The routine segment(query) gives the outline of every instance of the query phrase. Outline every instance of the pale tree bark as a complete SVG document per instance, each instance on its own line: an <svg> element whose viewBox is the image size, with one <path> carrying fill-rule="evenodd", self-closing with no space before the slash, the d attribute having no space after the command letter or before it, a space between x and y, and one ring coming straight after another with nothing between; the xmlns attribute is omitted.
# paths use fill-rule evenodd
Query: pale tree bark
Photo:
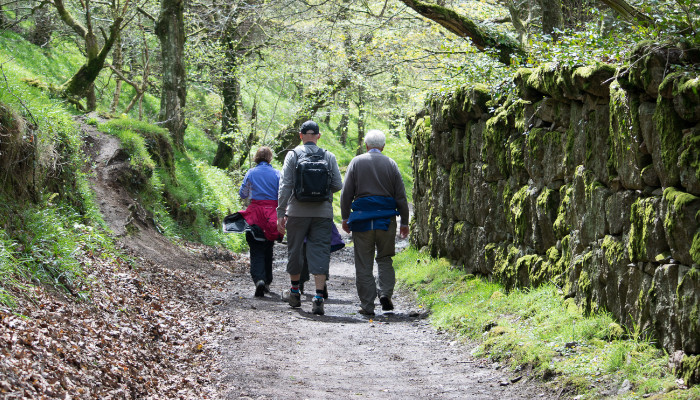
<svg viewBox="0 0 700 400"><path fill-rule="evenodd" d="M344 147L347 143L348 135L349 113L349 101L347 93L344 91L340 93L341 100L340 101L341 117L337 129L340 135L340 142Z"/></svg>
<svg viewBox="0 0 700 400"><path fill-rule="evenodd" d="M463 37L470 38L473 45L481 51L485 51L490 48L492 48L498 51L498 60L503 63L509 65L511 62L511 55L524 55L524 50L520 44L509 37L495 31L491 31L479 26L478 23L448 8L442 7L436 4L427 3L416 0L400 0L405 4L424 17L429 19L439 24L458 36Z"/></svg>
<svg viewBox="0 0 700 400"><path fill-rule="evenodd" d="M176 146L182 148L184 144L184 137L186 126L184 111L186 103L186 81L184 61L185 28L184 21L184 10L185 0L161 0L161 8L155 31L161 45L161 52L163 69L162 74L162 84L160 108L158 119L163 126L169 130Z"/></svg>
<svg viewBox="0 0 700 400"><path fill-rule="evenodd" d="M358 109L357 136L357 142L356 155L364 154L364 145L363 143L365 134L366 126L367 112L366 114L365 88L362 86L358 86L358 100L357 105Z"/></svg>

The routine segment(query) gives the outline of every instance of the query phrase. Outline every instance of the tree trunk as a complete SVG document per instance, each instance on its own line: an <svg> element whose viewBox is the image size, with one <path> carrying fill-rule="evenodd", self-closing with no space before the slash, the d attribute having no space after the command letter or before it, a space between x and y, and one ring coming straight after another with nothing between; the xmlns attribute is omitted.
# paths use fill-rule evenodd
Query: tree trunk
<svg viewBox="0 0 700 400"><path fill-rule="evenodd" d="M120 33L116 41L115 47L112 58L113 58L113 64L115 69L122 71L123 66L123 62L122 43L121 35ZM112 102L110 108L111 113L114 114L116 111L119 103L120 97L123 81L117 74L115 77L115 89Z"/></svg>
<svg viewBox="0 0 700 400"><path fill-rule="evenodd" d="M357 137L357 144L356 155L364 154L364 139L366 126L366 117L367 119L365 104L365 90L363 86L358 86L358 100L357 104L358 108Z"/></svg>
<svg viewBox="0 0 700 400"><path fill-rule="evenodd" d="M236 139L239 134L238 109L240 88L235 67L224 76L222 94L223 98L222 121L222 126L216 154L212 163L212 165L222 169L228 168L234 157L234 149Z"/></svg>
<svg viewBox="0 0 700 400"><path fill-rule="evenodd" d="M340 94L341 98L341 118L338 125L337 130L340 135L340 142L343 146L347 145L348 132L349 116L349 101L347 93L344 91Z"/></svg>
<svg viewBox="0 0 700 400"><path fill-rule="evenodd" d="M186 80L184 62L185 29L184 22L184 0L161 0L161 9L155 30L160 42L163 68L162 75L162 84L160 108L158 119L169 131L172 136L176 146L182 148L184 144L184 136L186 125L184 111L186 103Z"/></svg>
<svg viewBox="0 0 700 400"><path fill-rule="evenodd" d="M654 24L654 22L652 18L640 11L635 8L624 0L599 0L611 8L626 20L631 21L636 20L639 25L646 26L650 26Z"/></svg>
<svg viewBox="0 0 700 400"><path fill-rule="evenodd" d="M557 30L562 30L564 23L562 9L561 0L539 0L542 12L542 33L546 35L551 35L555 42L558 38Z"/></svg>
<svg viewBox="0 0 700 400"><path fill-rule="evenodd" d="M234 148L240 131L238 110L239 104L240 89L237 72L240 63L236 39L236 10L227 19L226 26L223 31L221 38L221 43L225 49L223 74L222 91L223 104L222 109L222 125L216 154L212 163L212 165L222 169L228 168L234 157Z"/></svg>
<svg viewBox="0 0 700 400"><path fill-rule="evenodd" d="M30 42L41 47L45 47L49 44L53 32L55 28L53 19L47 8L41 7L36 10L34 14L35 27L29 39ZM2 18L4 13L0 9L0 18ZM3 25L0 19L0 27Z"/></svg>
<svg viewBox="0 0 700 400"><path fill-rule="evenodd" d="M457 13L453 10L435 4L425 3L418 0L400 0L405 4L424 17L434 21L460 37L467 37L471 39L473 45L482 51L491 48L498 50L499 55L497 60L509 66L511 62L511 55L524 55L524 51L520 44L509 38L508 36L501 34L494 30L489 30L479 26L476 22L469 19Z"/></svg>
<svg viewBox="0 0 700 400"><path fill-rule="evenodd" d="M334 95L339 91L345 88L349 82L349 78L345 78L336 84L323 87L312 91L303 96L306 100L292 122L279 133L275 141L274 151L278 160L283 161L287 151L292 149L298 145L300 141L299 134L299 128L302 123L312 118L319 109L328 105Z"/></svg>

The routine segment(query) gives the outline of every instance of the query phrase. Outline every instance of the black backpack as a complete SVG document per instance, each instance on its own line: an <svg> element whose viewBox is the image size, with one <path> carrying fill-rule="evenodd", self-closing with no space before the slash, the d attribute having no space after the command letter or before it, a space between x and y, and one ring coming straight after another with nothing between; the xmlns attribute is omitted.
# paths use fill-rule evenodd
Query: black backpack
<svg viewBox="0 0 700 400"><path fill-rule="evenodd" d="M294 191L296 199L301 202L315 202L326 201L330 199L332 195L330 187L331 181L331 168L325 157L326 150L319 148L315 153L308 153L303 150L295 149L294 152L297 158L297 163L295 173L295 184Z"/></svg>

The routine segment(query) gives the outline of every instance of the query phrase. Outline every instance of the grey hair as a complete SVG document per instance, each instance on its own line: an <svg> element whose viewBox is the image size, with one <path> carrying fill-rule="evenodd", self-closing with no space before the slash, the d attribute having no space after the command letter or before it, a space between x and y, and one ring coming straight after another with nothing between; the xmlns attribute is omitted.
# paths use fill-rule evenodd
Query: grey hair
<svg viewBox="0 0 700 400"><path fill-rule="evenodd" d="M379 149L384 147L386 142L386 138L383 132L377 129L368 131L364 139L364 143L366 144L368 148L372 149L373 148Z"/></svg>

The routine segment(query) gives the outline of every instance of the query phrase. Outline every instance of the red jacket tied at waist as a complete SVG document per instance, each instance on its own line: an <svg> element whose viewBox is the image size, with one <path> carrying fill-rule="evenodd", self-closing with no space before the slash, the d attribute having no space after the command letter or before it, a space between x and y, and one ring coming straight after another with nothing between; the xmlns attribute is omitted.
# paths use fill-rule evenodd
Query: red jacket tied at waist
<svg viewBox="0 0 700 400"><path fill-rule="evenodd" d="M262 228L266 239L272 241L276 240L282 237L282 236L277 229L277 216L276 211L278 204L277 200L252 200L250 204L246 209L239 212L249 225L256 225Z"/></svg>

